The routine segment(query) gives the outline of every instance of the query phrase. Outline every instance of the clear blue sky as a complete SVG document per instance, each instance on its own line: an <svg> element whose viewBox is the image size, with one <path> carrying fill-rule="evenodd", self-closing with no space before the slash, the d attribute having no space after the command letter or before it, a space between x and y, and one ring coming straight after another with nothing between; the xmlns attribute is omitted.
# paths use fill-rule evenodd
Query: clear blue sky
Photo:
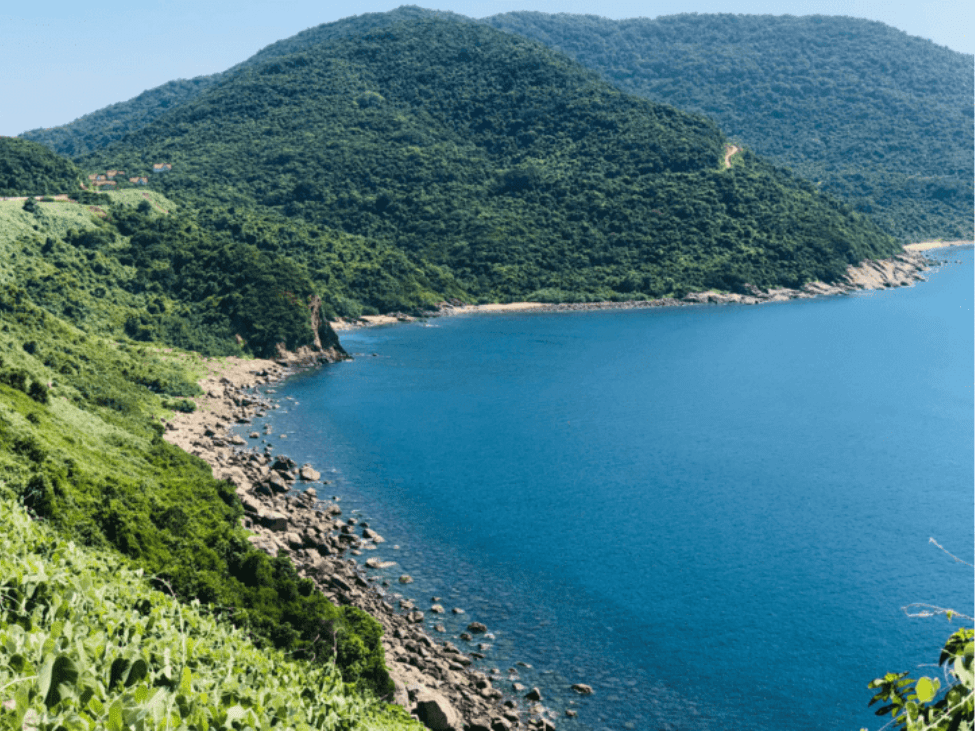
<svg viewBox="0 0 975 731"><path fill-rule="evenodd" d="M15 135L32 128L56 126L113 103L126 100L166 81L222 71L269 44L312 26L357 14L390 10L404 3L394 0L348 0L344 2L314 2L310 0L148 0L120 3L61 0L30 2L7 0L0 12L0 135ZM675 0L640 2L631 0L432 0L415 5L478 17L519 10L549 12L588 13L616 19L667 15L684 12L805 15L810 14L848 15L880 21L961 52L975 54L975 2L964 0Z"/></svg>

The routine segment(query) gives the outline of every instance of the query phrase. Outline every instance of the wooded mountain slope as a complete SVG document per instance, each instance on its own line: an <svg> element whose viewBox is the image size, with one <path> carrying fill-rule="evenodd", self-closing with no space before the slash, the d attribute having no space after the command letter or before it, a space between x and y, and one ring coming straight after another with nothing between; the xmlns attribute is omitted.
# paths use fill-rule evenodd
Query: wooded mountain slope
<svg viewBox="0 0 975 731"><path fill-rule="evenodd" d="M0 138L0 196L39 195L73 192L78 190L82 177L81 171L77 166L38 143L18 138Z"/></svg>
<svg viewBox="0 0 975 731"><path fill-rule="evenodd" d="M726 134L872 214L885 230L904 239L972 237L973 123L973 58L876 22L847 17L815 16L682 15L617 21L591 16L522 12L493 16L484 23L539 40L570 55L625 90L687 110L700 112L715 120Z"/></svg>
<svg viewBox="0 0 975 731"><path fill-rule="evenodd" d="M839 278L849 263L894 251L897 245L865 219L749 153L738 155L730 169L723 168L724 138L712 122L620 92L580 66L534 42L478 25L431 20L399 24L354 38L340 39L240 72L88 160L88 165L140 167L162 158L173 163L173 171L157 179L166 192L202 206L218 198L260 215L273 214L382 242L453 277L472 295L485 298L598 299L660 296L710 288L733 289ZM381 308L386 295L363 303Z"/></svg>
<svg viewBox="0 0 975 731"><path fill-rule="evenodd" d="M365 14L314 27L271 45L225 73L167 84L58 128L24 133L66 155L77 155L102 146L146 124L240 70L332 40L360 34L404 20L430 18L483 23L539 40L572 56L618 86L638 95L711 116L732 138L786 166L872 216L888 232L904 240L972 236L972 59L879 23L845 17L805 16L684 15L616 21L592 16L510 13L476 21L457 15L407 5L387 13Z"/></svg>

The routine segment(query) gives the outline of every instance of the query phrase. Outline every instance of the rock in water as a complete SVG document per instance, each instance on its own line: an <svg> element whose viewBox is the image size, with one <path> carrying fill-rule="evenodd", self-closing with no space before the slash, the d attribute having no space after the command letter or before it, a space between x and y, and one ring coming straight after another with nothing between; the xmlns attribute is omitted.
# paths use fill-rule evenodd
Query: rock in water
<svg viewBox="0 0 975 731"><path fill-rule="evenodd" d="M571 689L577 693L583 695L591 695L593 691L592 687L586 684L579 683L571 685Z"/></svg>
<svg viewBox="0 0 975 731"><path fill-rule="evenodd" d="M311 465L306 464L301 467L299 473L300 479L307 482L314 481L319 481L321 477L321 473L312 468Z"/></svg>

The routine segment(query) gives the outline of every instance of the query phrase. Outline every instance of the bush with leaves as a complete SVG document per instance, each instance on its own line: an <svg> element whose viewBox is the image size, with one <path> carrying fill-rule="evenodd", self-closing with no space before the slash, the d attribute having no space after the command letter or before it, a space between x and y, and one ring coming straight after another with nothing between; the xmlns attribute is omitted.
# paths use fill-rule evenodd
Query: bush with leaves
<svg viewBox="0 0 975 731"><path fill-rule="evenodd" d="M315 665L288 659L280 652L258 649L239 631L200 612L198 603L182 605L160 592L151 590L138 573L116 560L87 553L31 521L21 509L0 498L0 586L0 730L33 728L72 731L84 729L249 729L414 729L419 727L400 712L350 691L333 663Z"/></svg>

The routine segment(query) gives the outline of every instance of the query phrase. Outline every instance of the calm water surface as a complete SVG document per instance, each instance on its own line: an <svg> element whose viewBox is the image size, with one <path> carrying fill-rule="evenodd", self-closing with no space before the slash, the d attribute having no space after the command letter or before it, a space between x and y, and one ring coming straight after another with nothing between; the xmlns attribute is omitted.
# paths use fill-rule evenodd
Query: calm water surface
<svg viewBox="0 0 975 731"><path fill-rule="evenodd" d="M702 307L645 311L474 316L346 334L341 340L357 360L293 379L277 391L284 407L272 415L274 449L326 471L347 513L356 509L389 541L375 554L399 562L383 576L426 609L433 595L468 614L427 619L446 623L452 641L470 620L483 621L496 636L481 667L503 675L521 659L521 683L541 687L546 705L560 713L575 706L580 717L558 721L561 729L855 729L884 725L867 708L867 683L877 675L934 661L951 628L945 619L910 619L899 608L914 601L972 609L973 574L927 543L930 536L971 562L973 543L973 251L956 250L943 255L953 261L916 288L756 307ZM567 689L572 682L590 683L595 695L580 699ZM404 571L416 578L407 588L394 581Z"/></svg>

